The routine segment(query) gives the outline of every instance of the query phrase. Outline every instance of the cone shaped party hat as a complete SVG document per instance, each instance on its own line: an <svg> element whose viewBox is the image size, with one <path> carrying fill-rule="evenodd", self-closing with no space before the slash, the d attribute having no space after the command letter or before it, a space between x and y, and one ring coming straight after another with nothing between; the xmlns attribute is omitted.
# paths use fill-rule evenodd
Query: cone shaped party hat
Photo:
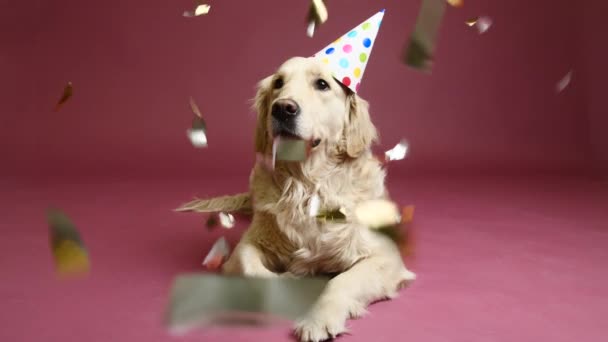
<svg viewBox="0 0 608 342"><path fill-rule="evenodd" d="M319 58L330 67L334 78L349 88L354 92L358 92L360 84L376 38L379 29L384 15L384 9L383 9L320 51L313 56Z"/></svg>

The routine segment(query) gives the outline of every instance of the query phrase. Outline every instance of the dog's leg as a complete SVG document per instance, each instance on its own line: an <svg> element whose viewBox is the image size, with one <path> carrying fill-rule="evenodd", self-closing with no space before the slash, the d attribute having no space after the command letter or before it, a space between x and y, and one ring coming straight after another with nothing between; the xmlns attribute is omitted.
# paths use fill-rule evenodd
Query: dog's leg
<svg viewBox="0 0 608 342"><path fill-rule="evenodd" d="M275 277L279 275L271 271L265 266L263 261L264 255L262 251L254 244L244 238L237 245L235 249L229 258L223 266L223 273L231 275L242 275L248 277Z"/></svg>
<svg viewBox="0 0 608 342"><path fill-rule="evenodd" d="M366 312L366 306L374 301L395 297L398 290L409 282L415 279L415 274L407 270L403 264L397 250L391 250L388 256L386 251L379 255L377 254L359 262L346 271L331 279L323 293L307 316L296 324L295 333L301 341L322 341L336 336L346 331L345 324L347 319L359 317Z"/></svg>

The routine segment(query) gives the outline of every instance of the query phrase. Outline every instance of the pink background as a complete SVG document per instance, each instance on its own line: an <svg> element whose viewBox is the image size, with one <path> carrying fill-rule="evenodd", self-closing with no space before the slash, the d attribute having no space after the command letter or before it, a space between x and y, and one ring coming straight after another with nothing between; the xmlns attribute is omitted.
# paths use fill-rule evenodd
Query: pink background
<svg viewBox="0 0 608 342"><path fill-rule="evenodd" d="M608 183L585 177L608 175L608 108L604 81L608 79L606 32L607 1L514 0L510 1L466 0L463 9L448 8L440 33L432 76L406 68L399 59L418 12L420 0L329 0L330 19L311 40L305 36L307 0L209 0L213 8L208 16L183 19L182 12L192 7L193 0L103 1L61 0L0 1L0 318L0 341L128 342L215 341L291 341L289 324L262 329L207 329L183 338L170 337L161 323L172 278L183 272L203 272L200 264L215 240L224 234L233 246L249 223L240 217L234 230L206 231L201 215L174 213L171 209L195 196L244 192L253 158L254 115L248 107L255 83L292 55L311 55L383 7L387 11L359 94L371 102L373 118L383 138L377 152L393 146L403 136L411 141L411 154L406 160L389 164L388 187L397 204L415 204L416 261L409 265L420 278L397 299L372 305L368 317L347 323L352 333L339 341L513 342L605 341L608 310L608 225ZM91 276L82 280L58 281L55 276L44 212L51 205L63 209L79 228L91 257ZM192 118L187 99L195 97L209 126L209 149L193 149L185 135ZM464 20L478 15L489 15L495 23L483 36L463 24ZM67 81L74 83L74 95L58 114L52 111ZM573 69L572 83L561 93L555 93L556 82Z"/></svg>
<svg viewBox="0 0 608 342"><path fill-rule="evenodd" d="M305 36L306 1L213 1L210 16L183 19L181 12L191 6L192 1L34 1L5 2L1 11L0 96L3 108L0 120L0 151L3 162L2 173L8 176L115 177L141 178L232 175L246 176L253 161L252 148L253 117L248 101L254 94L253 85L292 55L310 55L381 8L388 9L360 93L371 102L373 118L383 137L378 151L391 147L403 136L411 141L411 159L394 167L395 174L517 174L535 172L563 174L588 173L608 164L608 140L603 132L608 126L602 82L606 77L606 46L602 30L605 1L586 1L584 6L574 2L545 0L487 1L468 0L462 9L450 8L444 18L432 77L412 70L400 63L400 55L418 13L419 1L361 1L333 0L329 3L330 19L311 40ZM187 102L191 94L198 101L209 127L209 148L203 151L192 148L184 133L193 118ZM491 16L495 25L482 36L463 24L465 19L482 14ZM58 114L51 111L67 81L74 82L74 96ZM571 69L575 70L572 82L564 92L556 95L555 84Z"/></svg>

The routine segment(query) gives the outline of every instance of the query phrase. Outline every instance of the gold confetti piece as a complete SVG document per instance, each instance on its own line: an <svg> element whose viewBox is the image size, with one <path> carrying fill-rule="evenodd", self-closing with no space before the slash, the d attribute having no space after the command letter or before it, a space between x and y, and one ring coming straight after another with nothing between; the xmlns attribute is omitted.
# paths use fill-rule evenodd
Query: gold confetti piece
<svg viewBox="0 0 608 342"><path fill-rule="evenodd" d="M197 274L178 276L173 283L168 306L165 315L166 326L173 332L185 333L199 326L223 324L238 324L260 322L271 323L275 318L298 319L308 312L319 297L328 282L328 278L306 278L296 279L287 277L273 278L263 278L229 277L210 274L201 275ZM243 320L244 316L250 319Z"/></svg>
<svg viewBox="0 0 608 342"><path fill-rule="evenodd" d="M376 199L363 202L356 207L354 212L357 221L373 229L389 226L397 225L401 221L401 217L398 206L394 203L388 200L382 199Z"/></svg>
<svg viewBox="0 0 608 342"><path fill-rule="evenodd" d="M312 0L311 4L307 18L308 27L307 28L307 36L312 38L314 35L315 29L317 25L320 25L326 22L328 18L328 13L327 8L323 0Z"/></svg>
<svg viewBox="0 0 608 342"><path fill-rule="evenodd" d="M229 213L221 212L219 214L220 224L225 228L230 229L234 227L235 223L235 219L233 215Z"/></svg>
<svg viewBox="0 0 608 342"><path fill-rule="evenodd" d="M433 55L435 48L436 40L446 6L445 0L423 0L422 6L418 15L414 31L411 36L403 57L405 64L413 68L426 72L430 72L433 62Z"/></svg>
<svg viewBox="0 0 608 342"><path fill-rule="evenodd" d="M75 227L68 217L63 213L55 209L50 209L47 214L50 231L50 243L56 266L56 270L59 275L80 275L88 273L90 269L90 264L88 254L79 234Z"/></svg>
<svg viewBox="0 0 608 342"><path fill-rule="evenodd" d="M63 104L69 100L73 94L73 87L72 82L68 82L64 89L63 93L61 97L56 105L55 110L55 112L59 111Z"/></svg>
<svg viewBox="0 0 608 342"><path fill-rule="evenodd" d="M464 4L464 0L447 0L447 1L451 6L456 7L462 7Z"/></svg>
<svg viewBox="0 0 608 342"><path fill-rule="evenodd" d="M193 17L208 14L210 10L211 6L207 4L199 4L195 9L194 11L184 11L183 14L184 17Z"/></svg>
<svg viewBox="0 0 608 342"><path fill-rule="evenodd" d="M414 237L412 228L412 224L414 211L414 206L409 205L402 208L401 219L397 224L389 225L374 229L374 231L386 236L395 242L400 252L403 257L413 257L414 251Z"/></svg>
<svg viewBox="0 0 608 342"><path fill-rule="evenodd" d="M318 215L320 206L320 200L319 196L315 194L315 195L312 196L309 203L309 216L314 217Z"/></svg>
<svg viewBox="0 0 608 342"><path fill-rule="evenodd" d="M192 128L187 130L187 134L192 144L196 148L202 148L207 147L207 143L206 124L202 117L201 112L199 108L196 104L193 98L191 96L190 101L190 105L192 110L195 115L194 120L193 118Z"/></svg>
<svg viewBox="0 0 608 342"><path fill-rule="evenodd" d="M402 208L402 219L401 223L403 232L400 248L401 252L404 257L414 257L415 247L415 234L413 228L414 205L409 205Z"/></svg>
<svg viewBox="0 0 608 342"><path fill-rule="evenodd" d="M317 220L324 223L328 222L337 223L342 223L346 222L346 216L343 208L338 208L340 209L335 209L331 210L323 211L316 215Z"/></svg>
<svg viewBox="0 0 608 342"><path fill-rule="evenodd" d="M556 85L556 92L559 93L563 91L569 84L571 80L572 74L572 70L570 70Z"/></svg>
<svg viewBox="0 0 608 342"><path fill-rule="evenodd" d="M204 259L202 265L211 270L217 270L228 257L230 254L230 248L228 243L224 237L221 237L214 243L211 249Z"/></svg>
<svg viewBox="0 0 608 342"><path fill-rule="evenodd" d="M390 161L401 160L405 158L409 150L409 146L408 142L404 139L402 139L396 146L389 150L385 152L385 159L386 161Z"/></svg>
<svg viewBox="0 0 608 342"><path fill-rule="evenodd" d="M465 21L465 24L470 27L474 26L477 22L479 18L477 17L473 18L472 18Z"/></svg>

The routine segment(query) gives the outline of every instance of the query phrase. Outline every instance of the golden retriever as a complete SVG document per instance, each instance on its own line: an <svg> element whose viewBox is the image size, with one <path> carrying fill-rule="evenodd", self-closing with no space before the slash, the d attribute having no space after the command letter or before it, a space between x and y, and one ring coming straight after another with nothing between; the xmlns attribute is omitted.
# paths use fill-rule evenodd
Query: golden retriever
<svg viewBox="0 0 608 342"><path fill-rule="evenodd" d="M322 208L342 208L347 217L352 217L355 206L363 201L389 197L384 184L385 172L380 163L371 153L370 147L377 139L377 131L369 116L367 102L335 80L327 66L316 58L295 57L285 62L275 73L259 82L255 103L257 122L255 137L255 151L265 155L271 155L273 138L278 135L294 136L313 142L309 158L303 162L277 162L273 172L258 163L252 171L250 178L250 194L253 205L253 218L250 226L223 267L225 273L252 277L305 276L320 274L334 274L321 296L308 314L296 323L295 333L301 341L323 341L346 331L346 319L361 317L371 302L394 297L400 288L416 277L406 269L398 250L392 241L360 224L348 222L320 222L308 212L312 196L318 196Z"/></svg>

